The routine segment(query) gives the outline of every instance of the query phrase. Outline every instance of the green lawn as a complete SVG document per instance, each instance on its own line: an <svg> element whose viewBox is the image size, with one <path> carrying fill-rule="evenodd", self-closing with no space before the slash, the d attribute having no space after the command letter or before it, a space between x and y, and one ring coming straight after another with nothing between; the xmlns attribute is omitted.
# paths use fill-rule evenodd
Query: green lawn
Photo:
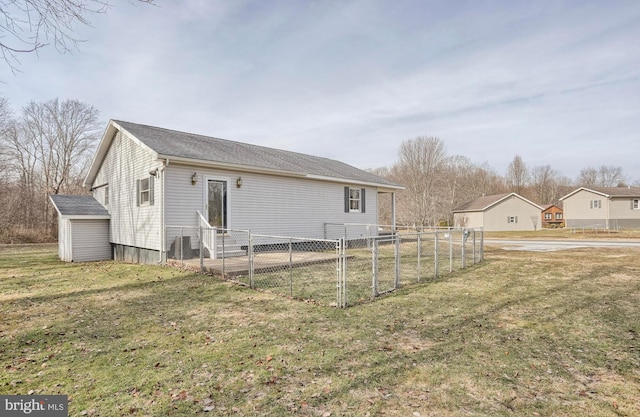
<svg viewBox="0 0 640 417"><path fill-rule="evenodd" d="M0 247L0 394L69 394L71 415L183 415L208 412L212 415L399 416L578 416L640 416L640 249L586 249L540 253L487 249L485 262L473 268L405 288L374 301L344 310L301 302L176 269L109 262L68 264L57 261L55 247Z"/></svg>

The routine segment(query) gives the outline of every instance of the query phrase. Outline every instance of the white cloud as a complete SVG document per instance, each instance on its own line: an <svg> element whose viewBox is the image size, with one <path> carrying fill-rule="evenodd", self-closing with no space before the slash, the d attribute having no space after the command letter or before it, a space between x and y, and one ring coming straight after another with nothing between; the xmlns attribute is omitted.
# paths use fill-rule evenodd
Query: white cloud
<svg viewBox="0 0 640 417"><path fill-rule="evenodd" d="M530 165L546 164L573 177L584 167L604 164L622 166L627 174L640 180L640 169L635 159L640 152L640 53L636 45L640 35L640 2L520 2L484 1L467 3L403 1L394 3L365 1L338 2L184 1L177 3L158 0L158 7L120 3L109 14L94 18L94 28L82 28L78 34L89 40L75 54L61 56L50 50L23 60L24 73L14 77L3 71L0 77L7 80L0 93L17 105L59 97L77 98L101 108L104 118L118 118L333 157L365 168L393 164L400 141L420 135L437 135L446 142L449 153L469 156L475 163L487 162L502 173L517 152Z"/></svg>

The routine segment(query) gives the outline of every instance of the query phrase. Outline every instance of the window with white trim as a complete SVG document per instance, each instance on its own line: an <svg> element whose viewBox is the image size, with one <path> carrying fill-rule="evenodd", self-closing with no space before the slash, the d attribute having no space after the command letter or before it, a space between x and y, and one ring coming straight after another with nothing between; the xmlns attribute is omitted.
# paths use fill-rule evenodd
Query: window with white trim
<svg viewBox="0 0 640 417"><path fill-rule="evenodd" d="M358 188L350 188L349 191L349 211L352 212L360 212L361 208L361 190Z"/></svg>
<svg viewBox="0 0 640 417"><path fill-rule="evenodd" d="M516 216L508 216L508 223L518 223L518 217Z"/></svg>
<svg viewBox="0 0 640 417"><path fill-rule="evenodd" d="M562 220L563 218L563 213L555 213L555 216L556 220Z"/></svg>
<svg viewBox="0 0 640 417"><path fill-rule="evenodd" d="M136 181L136 200L137 206L146 205L154 205L154 177L150 176Z"/></svg>
<svg viewBox="0 0 640 417"><path fill-rule="evenodd" d="M547 220L552 220L552 213L545 213L544 215L544 219Z"/></svg>
<svg viewBox="0 0 640 417"><path fill-rule="evenodd" d="M601 208L601 200L591 200L590 203L590 208L593 209L597 209Z"/></svg>
<svg viewBox="0 0 640 417"><path fill-rule="evenodd" d="M149 178L145 178L140 180L139 194L140 196L139 198L140 204L147 204L149 203L150 195Z"/></svg>
<svg viewBox="0 0 640 417"><path fill-rule="evenodd" d="M365 188L358 188L345 186L344 189L344 209L345 213L365 213Z"/></svg>
<svg viewBox="0 0 640 417"><path fill-rule="evenodd" d="M640 208L640 199L633 199L631 202L631 208L634 210L639 210Z"/></svg>

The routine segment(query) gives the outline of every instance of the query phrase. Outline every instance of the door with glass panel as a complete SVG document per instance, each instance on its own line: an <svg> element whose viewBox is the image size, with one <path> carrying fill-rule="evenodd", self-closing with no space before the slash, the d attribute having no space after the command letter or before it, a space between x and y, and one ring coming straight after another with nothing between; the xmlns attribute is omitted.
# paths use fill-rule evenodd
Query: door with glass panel
<svg viewBox="0 0 640 417"><path fill-rule="evenodd" d="M222 229L227 229L227 182L222 180L217 180L209 179L207 182L207 206L208 220L211 226Z"/></svg>

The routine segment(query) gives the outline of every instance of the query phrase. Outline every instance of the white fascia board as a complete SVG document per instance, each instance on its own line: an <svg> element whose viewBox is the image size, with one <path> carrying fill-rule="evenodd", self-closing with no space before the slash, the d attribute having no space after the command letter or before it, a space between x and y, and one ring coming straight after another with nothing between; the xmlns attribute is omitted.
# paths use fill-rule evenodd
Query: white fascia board
<svg viewBox="0 0 640 417"><path fill-rule="evenodd" d="M72 220L76 219L87 220L110 220L110 215L63 215L62 214L61 219L68 219Z"/></svg>
<svg viewBox="0 0 640 417"><path fill-rule="evenodd" d="M226 169L232 171L268 174L287 177L304 178L321 181L330 182L334 182L346 184L370 186L391 191L406 189L405 187L369 182L360 181L341 178L330 177L308 174L303 172L287 171L251 166L223 163L215 161L199 160L169 155L158 154L157 158L170 161L170 163L197 167Z"/></svg>
<svg viewBox="0 0 640 417"><path fill-rule="evenodd" d="M87 188L91 186L100 169L113 140L118 131L126 132L128 138L151 154L152 158L156 159L158 158L158 154L138 139L133 134L129 132L114 121L110 120L92 160L88 173L83 182L83 187Z"/></svg>
<svg viewBox="0 0 640 417"><path fill-rule="evenodd" d="M273 169L250 166L217 162L217 161L200 160L169 155L158 154L158 159L167 160L172 164L176 164L190 166L208 168L219 168L233 171L242 172L263 173L283 176L303 178L308 175L305 173L286 171L282 171Z"/></svg>
<svg viewBox="0 0 640 417"><path fill-rule="evenodd" d="M329 177L309 174L305 176L308 178L323 181L331 182L335 182L354 185L359 185L375 187L388 190L404 190L406 187L393 185L370 182L361 181L342 178Z"/></svg>

